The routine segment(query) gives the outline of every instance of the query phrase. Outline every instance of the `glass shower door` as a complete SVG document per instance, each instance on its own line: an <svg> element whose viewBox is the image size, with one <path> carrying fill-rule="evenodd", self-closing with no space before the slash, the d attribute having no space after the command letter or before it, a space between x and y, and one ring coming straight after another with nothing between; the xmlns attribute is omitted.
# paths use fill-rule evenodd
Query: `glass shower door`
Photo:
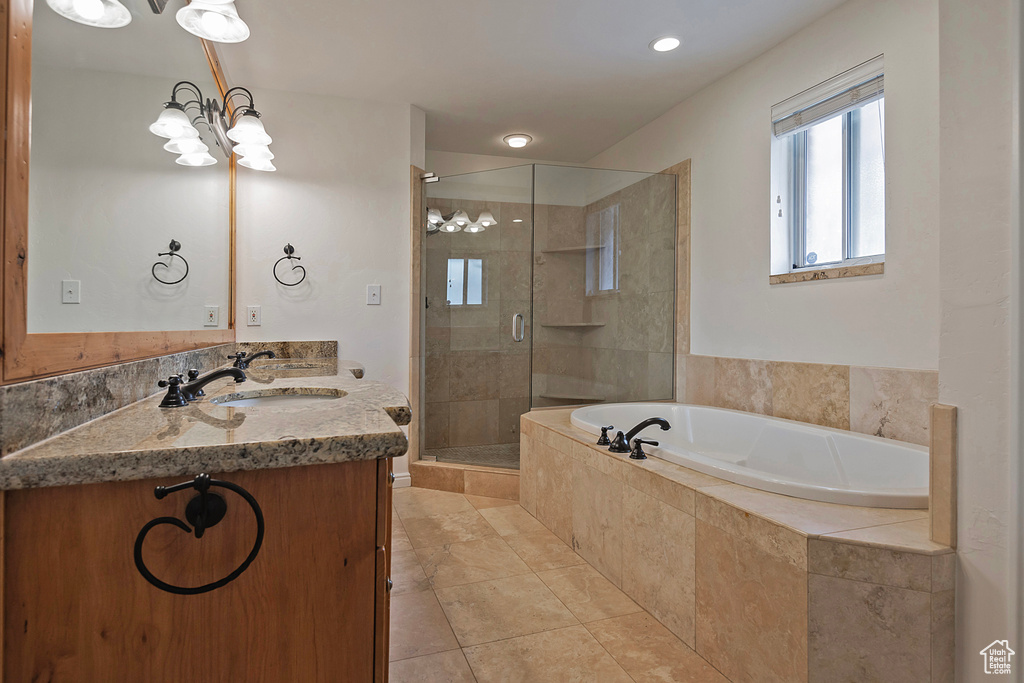
<svg viewBox="0 0 1024 683"><path fill-rule="evenodd" d="M425 276L424 457L440 461L512 468L519 468L519 417L530 410L532 225L533 167L525 166L441 178L425 187L428 227L424 256Z"/></svg>

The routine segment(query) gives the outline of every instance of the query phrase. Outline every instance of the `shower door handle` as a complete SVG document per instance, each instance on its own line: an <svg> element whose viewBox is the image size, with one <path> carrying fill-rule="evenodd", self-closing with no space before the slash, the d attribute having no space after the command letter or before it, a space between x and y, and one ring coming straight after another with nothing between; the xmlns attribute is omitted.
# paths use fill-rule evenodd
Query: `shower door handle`
<svg viewBox="0 0 1024 683"><path fill-rule="evenodd" d="M525 320L523 314L517 313L513 315L512 324L512 340L517 343L523 341L525 337Z"/></svg>

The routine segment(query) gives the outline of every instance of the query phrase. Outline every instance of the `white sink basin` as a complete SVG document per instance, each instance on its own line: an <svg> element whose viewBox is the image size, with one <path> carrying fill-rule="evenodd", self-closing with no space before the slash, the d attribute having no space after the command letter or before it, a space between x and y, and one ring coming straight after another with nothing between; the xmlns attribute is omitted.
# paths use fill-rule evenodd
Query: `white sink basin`
<svg viewBox="0 0 1024 683"><path fill-rule="evenodd" d="M340 390L324 388L282 388L233 393L211 399L210 403L226 407L278 407L282 408L303 407L308 405L321 404L343 397L348 393Z"/></svg>

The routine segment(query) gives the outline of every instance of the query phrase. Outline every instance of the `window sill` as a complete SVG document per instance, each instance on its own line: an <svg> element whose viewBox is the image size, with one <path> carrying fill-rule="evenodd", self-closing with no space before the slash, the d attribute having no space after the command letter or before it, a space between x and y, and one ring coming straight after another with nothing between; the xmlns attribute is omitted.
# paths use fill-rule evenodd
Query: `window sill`
<svg viewBox="0 0 1024 683"><path fill-rule="evenodd" d="M880 275L884 273L884 262L847 266L841 265L827 268L815 269L808 269L795 272L771 275L769 279L770 285L804 282L815 280L823 280L872 275Z"/></svg>

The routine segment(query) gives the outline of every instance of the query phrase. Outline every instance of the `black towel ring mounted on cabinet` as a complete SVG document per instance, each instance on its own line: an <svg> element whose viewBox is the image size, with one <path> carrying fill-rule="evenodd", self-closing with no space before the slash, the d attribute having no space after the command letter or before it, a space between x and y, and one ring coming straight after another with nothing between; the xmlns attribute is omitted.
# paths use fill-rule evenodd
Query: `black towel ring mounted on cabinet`
<svg viewBox="0 0 1024 683"><path fill-rule="evenodd" d="M292 260L299 261L301 257L294 256L294 247L289 243L284 248L285 256L276 261L273 268L274 279L283 286L292 287L299 285L306 279L306 271L303 266L296 264L292 264L292 271L301 270L302 273L300 278L297 282L289 283L282 281L276 272L278 265L283 261L288 260L290 264Z"/></svg>
<svg viewBox="0 0 1024 683"><path fill-rule="evenodd" d="M265 528L263 513L255 498L243 488L230 482L214 480L206 473L197 476L194 480L168 487L156 487L154 494L157 499L162 499L172 493L192 488L200 492L186 505L185 516L193 528L175 517L161 517L150 521L140 531L134 544L134 559L137 569L150 584L166 592L182 595L196 595L212 591L229 583L242 574L256 558L262 545ZM254 545L246 559L231 573L218 581L195 587L182 587L169 584L155 577L145 564L142 555L143 544L148 533L157 526L167 524L174 526L201 539L207 530L220 522L227 513L227 504L223 497L208 490L212 487L220 487L233 491L243 498L251 507L257 522L257 533Z"/></svg>
<svg viewBox="0 0 1024 683"><path fill-rule="evenodd" d="M157 254L161 257L166 256L172 257L166 263L159 261L153 264L151 271L154 278L159 282L166 285L175 285L180 283L187 278L189 271L189 265L186 259L177 253L181 248L181 244L177 241L172 239L169 245L169 251ZM166 269L170 268L171 263L175 257L181 259L185 266L185 272L179 279L172 281L167 281L160 278L157 274L157 267L161 266Z"/></svg>

